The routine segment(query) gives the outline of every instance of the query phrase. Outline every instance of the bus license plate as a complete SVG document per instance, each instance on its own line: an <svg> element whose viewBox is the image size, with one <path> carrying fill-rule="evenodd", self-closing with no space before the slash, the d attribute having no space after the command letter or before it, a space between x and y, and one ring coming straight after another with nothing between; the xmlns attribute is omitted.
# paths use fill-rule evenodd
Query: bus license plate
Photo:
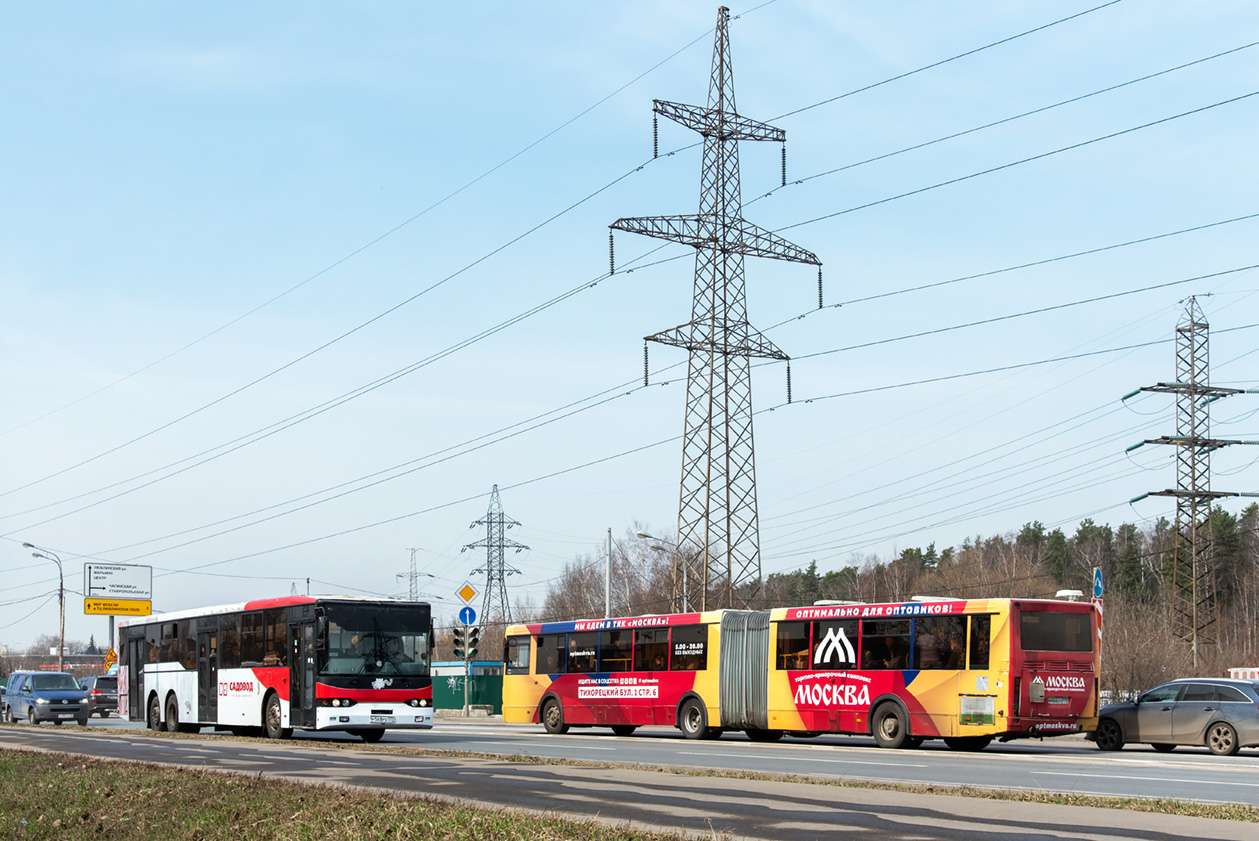
<svg viewBox="0 0 1259 841"><path fill-rule="evenodd" d="M373 724L395 724L395 716L375 715L371 715L369 721Z"/></svg>
<svg viewBox="0 0 1259 841"><path fill-rule="evenodd" d="M1052 705L1065 705L1070 703L1070 699L1066 697L1056 696L1049 696L1048 703Z"/></svg>

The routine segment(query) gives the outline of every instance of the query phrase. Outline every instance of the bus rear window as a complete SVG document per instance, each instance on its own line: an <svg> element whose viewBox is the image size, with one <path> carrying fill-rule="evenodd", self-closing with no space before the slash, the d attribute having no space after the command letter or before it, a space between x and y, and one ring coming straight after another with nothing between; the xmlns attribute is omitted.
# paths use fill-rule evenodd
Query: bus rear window
<svg viewBox="0 0 1259 841"><path fill-rule="evenodd" d="M1090 615L1086 613L1075 613L1032 611L1025 611L1020 614L1020 635L1022 650L1029 651L1075 652L1091 652L1093 640L1090 625Z"/></svg>

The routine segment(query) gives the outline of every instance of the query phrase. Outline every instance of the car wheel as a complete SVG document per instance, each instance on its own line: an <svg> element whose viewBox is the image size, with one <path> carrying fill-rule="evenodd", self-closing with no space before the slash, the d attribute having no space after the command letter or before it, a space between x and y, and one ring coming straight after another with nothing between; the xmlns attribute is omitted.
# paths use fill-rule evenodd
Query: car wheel
<svg viewBox="0 0 1259 841"><path fill-rule="evenodd" d="M80 726L85 727L88 725L88 718L84 717L86 718L76 719L76 723Z"/></svg>
<svg viewBox="0 0 1259 841"><path fill-rule="evenodd" d="M288 739L292 733L291 728L282 728L282 709L278 697L274 692L267 696L264 706L264 728L267 737L271 739Z"/></svg>
<svg viewBox="0 0 1259 841"><path fill-rule="evenodd" d="M1098 749L1105 751L1115 751L1123 748L1125 742L1122 729L1114 719L1105 718L1100 721L1095 735L1095 739Z"/></svg>
<svg viewBox="0 0 1259 841"><path fill-rule="evenodd" d="M570 726L565 723L562 705L557 699L552 698L545 703L542 710L541 719L546 733L554 735L561 735L568 732Z"/></svg>
<svg viewBox="0 0 1259 841"><path fill-rule="evenodd" d="M911 738L909 729L899 707L892 703L885 703L877 709L872 719L873 723L873 733L878 747L897 749L910 746Z"/></svg>
<svg viewBox="0 0 1259 841"><path fill-rule="evenodd" d="M102 711L101 714L102 719L106 719L110 716L110 712L108 711Z"/></svg>
<svg viewBox="0 0 1259 841"><path fill-rule="evenodd" d="M1216 722L1208 727L1206 745L1214 755L1229 756L1236 754L1240 747L1235 729L1230 724L1223 722Z"/></svg>
<svg viewBox="0 0 1259 841"><path fill-rule="evenodd" d="M1162 753L1170 752L1175 749L1176 745L1168 743L1154 743L1150 746L1156 751Z"/></svg>
<svg viewBox="0 0 1259 841"><path fill-rule="evenodd" d="M38 725L39 721L36 715L34 707L29 707L27 713L27 719L28 723L34 725Z"/></svg>
<svg viewBox="0 0 1259 841"><path fill-rule="evenodd" d="M945 737L944 742L951 749L957 751L980 751L987 747L992 740L992 736L971 736L969 737Z"/></svg>
<svg viewBox="0 0 1259 841"><path fill-rule="evenodd" d="M627 737L633 734L638 727L634 725L613 725L611 728L615 735L623 737Z"/></svg>
<svg viewBox="0 0 1259 841"><path fill-rule="evenodd" d="M693 698L687 700L683 705L678 717L679 726L685 738L690 739L707 739L710 729L707 724L707 716L705 707Z"/></svg>
<svg viewBox="0 0 1259 841"><path fill-rule="evenodd" d="M158 698L155 696L150 699L148 706L146 723L149 729L155 732L165 732L167 728L161 717L161 704Z"/></svg>
<svg viewBox="0 0 1259 841"><path fill-rule="evenodd" d="M11 707L6 706L4 712L4 720L8 723L12 724L16 722L16 720Z"/></svg>

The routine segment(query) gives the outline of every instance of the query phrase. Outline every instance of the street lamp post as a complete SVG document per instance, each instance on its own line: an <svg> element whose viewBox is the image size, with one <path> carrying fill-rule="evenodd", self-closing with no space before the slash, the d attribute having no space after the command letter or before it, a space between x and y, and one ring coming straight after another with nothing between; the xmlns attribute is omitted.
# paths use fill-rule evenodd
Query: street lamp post
<svg viewBox="0 0 1259 841"><path fill-rule="evenodd" d="M680 547L671 541L640 531L635 534L639 539L646 539L663 543L667 543L672 547L675 554L675 561L681 561L682 573L682 612L689 612L687 563L681 556ZM662 546L654 545L648 546L652 551L663 552L667 550Z"/></svg>
<svg viewBox="0 0 1259 841"><path fill-rule="evenodd" d="M34 551L31 556L56 562L59 574L59 634L58 657L58 671L64 671L64 624L65 616L64 593L64 577L61 559L54 553L49 550ZM40 548L30 543L22 543L23 548L36 549Z"/></svg>

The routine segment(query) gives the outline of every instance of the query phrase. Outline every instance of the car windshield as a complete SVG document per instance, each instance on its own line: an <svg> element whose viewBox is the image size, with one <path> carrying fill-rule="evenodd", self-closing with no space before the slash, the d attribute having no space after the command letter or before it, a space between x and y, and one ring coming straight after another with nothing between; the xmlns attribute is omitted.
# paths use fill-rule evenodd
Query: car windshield
<svg viewBox="0 0 1259 841"><path fill-rule="evenodd" d="M33 680L33 689L36 691L79 690L80 686L73 676L66 674L49 674L47 675L34 675Z"/></svg>
<svg viewBox="0 0 1259 841"><path fill-rule="evenodd" d="M322 649L319 653L319 672L327 674L348 675L421 676L429 675L429 609L424 605L372 606L329 604L326 609L327 627Z"/></svg>

